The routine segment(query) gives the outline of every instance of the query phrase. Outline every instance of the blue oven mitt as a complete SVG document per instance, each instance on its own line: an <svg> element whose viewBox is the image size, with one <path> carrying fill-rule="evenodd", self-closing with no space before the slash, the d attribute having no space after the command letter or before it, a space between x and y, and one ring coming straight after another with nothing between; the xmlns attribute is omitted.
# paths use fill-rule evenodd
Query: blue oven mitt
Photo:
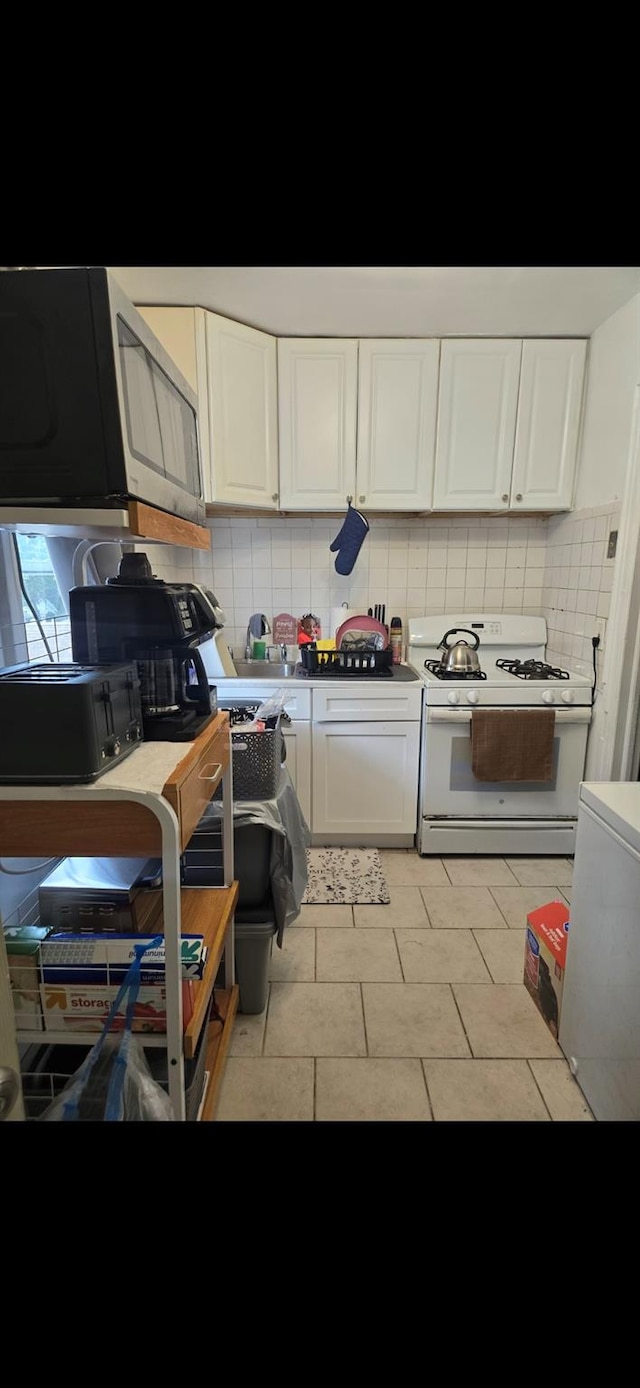
<svg viewBox="0 0 640 1388"><path fill-rule="evenodd" d="M349 501L347 515L339 533L329 547L332 552L338 551L335 563L335 571L342 575L348 575L352 572L362 544L369 530L369 524L364 516L352 507Z"/></svg>

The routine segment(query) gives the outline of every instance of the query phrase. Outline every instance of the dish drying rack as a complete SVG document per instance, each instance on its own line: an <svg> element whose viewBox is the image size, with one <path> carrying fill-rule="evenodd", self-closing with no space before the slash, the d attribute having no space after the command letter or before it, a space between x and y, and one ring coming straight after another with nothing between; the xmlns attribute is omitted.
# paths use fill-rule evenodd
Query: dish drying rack
<svg viewBox="0 0 640 1388"><path fill-rule="evenodd" d="M311 644L300 648L299 654L302 666L309 674L320 675L324 674L334 676L342 674L351 676L355 674L369 675L374 672L392 668L393 652L390 646L381 651L369 650L319 650Z"/></svg>

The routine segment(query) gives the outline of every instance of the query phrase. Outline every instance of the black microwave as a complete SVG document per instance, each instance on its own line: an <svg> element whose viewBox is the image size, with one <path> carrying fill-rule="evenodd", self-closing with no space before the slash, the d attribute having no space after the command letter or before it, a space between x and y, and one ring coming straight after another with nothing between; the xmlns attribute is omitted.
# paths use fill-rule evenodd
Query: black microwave
<svg viewBox="0 0 640 1388"><path fill-rule="evenodd" d="M106 267L67 267L0 271L0 505L116 507L133 498L199 524L205 521L198 434L197 397L161 344Z"/></svg>

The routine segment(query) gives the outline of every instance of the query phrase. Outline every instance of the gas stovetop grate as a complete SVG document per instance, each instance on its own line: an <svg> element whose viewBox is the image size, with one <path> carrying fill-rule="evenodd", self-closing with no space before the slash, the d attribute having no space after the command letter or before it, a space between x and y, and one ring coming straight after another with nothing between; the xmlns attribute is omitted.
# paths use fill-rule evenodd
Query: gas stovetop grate
<svg viewBox="0 0 640 1388"><path fill-rule="evenodd" d="M471 671L463 672L442 670L440 662L433 660L425 660L424 667L427 672L444 681L469 681L486 680L487 676L483 671Z"/></svg>
<svg viewBox="0 0 640 1388"><path fill-rule="evenodd" d="M570 679L570 673L543 662L531 659L524 661L516 660L496 660L496 666L521 679L540 680L553 679L566 680Z"/></svg>

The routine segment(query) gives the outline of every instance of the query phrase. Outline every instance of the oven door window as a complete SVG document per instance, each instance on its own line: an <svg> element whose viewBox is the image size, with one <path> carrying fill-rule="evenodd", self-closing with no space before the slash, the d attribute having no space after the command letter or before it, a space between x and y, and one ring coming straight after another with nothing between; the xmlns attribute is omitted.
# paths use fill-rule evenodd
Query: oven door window
<svg viewBox="0 0 640 1388"><path fill-rule="evenodd" d="M130 450L135 457L192 495L200 496L200 475L198 453L196 416L193 408L122 319L118 316L118 345L124 396L126 424Z"/></svg>
<svg viewBox="0 0 640 1388"><path fill-rule="evenodd" d="M579 782L583 779L588 723L579 717L574 721L564 721L563 715L557 715L553 757L553 779L549 782L498 782L478 781L473 775L471 757L471 714L463 710L459 715L431 710L426 719L422 807L422 814L430 816L529 818L555 816L573 816L577 815Z"/></svg>

